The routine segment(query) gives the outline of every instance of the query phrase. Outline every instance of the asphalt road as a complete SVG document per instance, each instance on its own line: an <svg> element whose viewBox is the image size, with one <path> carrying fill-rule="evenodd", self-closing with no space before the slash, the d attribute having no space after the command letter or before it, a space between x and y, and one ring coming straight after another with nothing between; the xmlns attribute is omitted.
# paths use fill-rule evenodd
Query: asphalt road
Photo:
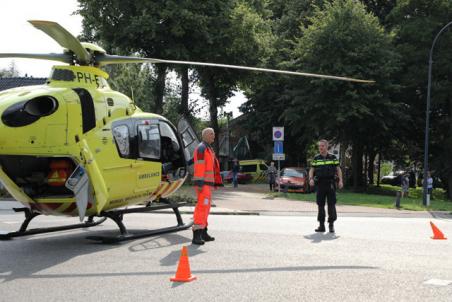
<svg viewBox="0 0 452 302"><path fill-rule="evenodd" d="M314 233L315 216L259 216L215 215L210 218L209 231L217 240L200 247L191 245L191 231L186 231L114 245L97 244L84 239L87 235L115 233L117 228L109 221L98 227L87 230L76 230L0 242L0 301L377 301L452 301L452 239L439 241L430 239L432 234L428 218L360 217L340 217L335 235ZM133 230L175 225L174 215L165 214L133 214L125 217L125 223ZM175 283L168 281L175 273L181 248L188 245L191 270L199 279L190 283ZM0 230L15 230L20 224L21 216L4 210L0 210ZM50 217L38 217L31 225L37 227L66 223L68 218ZM452 236L452 220L433 219L435 223L446 235Z"/></svg>

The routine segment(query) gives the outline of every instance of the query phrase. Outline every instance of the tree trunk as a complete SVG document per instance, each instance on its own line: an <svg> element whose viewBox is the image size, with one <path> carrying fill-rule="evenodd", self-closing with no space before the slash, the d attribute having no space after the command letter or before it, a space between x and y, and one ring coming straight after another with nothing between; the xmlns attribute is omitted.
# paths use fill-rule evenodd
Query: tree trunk
<svg viewBox="0 0 452 302"><path fill-rule="evenodd" d="M156 66L157 74L157 78L156 80L154 89L155 93L155 103L154 112L160 115L163 111L163 101L165 88L165 84L167 68L166 65L162 64L157 64Z"/></svg>
<svg viewBox="0 0 452 302"><path fill-rule="evenodd" d="M219 134L218 115L218 111L216 98L214 99L210 99L209 102L209 107L210 119L211 119L210 123L212 128L214 129L216 136L213 147L217 156L219 153Z"/></svg>
<svg viewBox="0 0 452 302"><path fill-rule="evenodd" d="M376 156L376 152L373 150L372 149L369 153L368 166L368 176L369 182L372 186L374 183L374 163Z"/></svg>
<svg viewBox="0 0 452 302"><path fill-rule="evenodd" d="M181 80L182 89L181 90L181 99L180 112L182 115L187 117L189 114L189 83L188 68L183 66L180 70Z"/></svg>
<svg viewBox="0 0 452 302"><path fill-rule="evenodd" d="M449 174L448 179L446 186L446 194L448 200L449 198L449 201L452 201L452 175Z"/></svg>
<svg viewBox="0 0 452 302"><path fill-rule="evenodd" d="M362 186L362 170L363 166L362 164L363 150L362 146L357 143L354 143L352 147L352 168L353 186L353 190L356 191Z"/></svg>
<svg viewBox="0 0 452 302"><path fill-rule="evenodd" d="M368 183L367 174L368 176L368 155L367 150L364 155L364 167L362 177L362 179L364 187L367 187Z"/></svg>
<svg viewBox="0 0 452 302"><path fill-rule="evenodd" d="M215 84L214 76L210 75L206 80L205 87L207 93L207 97L209 101L210 124L214 131L216 136L213 146L215 153L219 156L219 136L218 113L218 105L217 107L218 93Z"/></svg>
<svg viewBox="0 0 452 302"><path fill-rule="evenodd" d="M445 147L449 149L448 150L447 154L451 155L452 149L452 101L452 97L449 96L449 125L449 133L448 142ZM452 200L452 169L449 164L449 166L446 171L448 175L447 179L447 183L445 184L447 200L448 198L451 202ZM450 159L448 162L451 163Z"/></svg>
<svg viewBox="0 0 452 302"><path fill-rule="evenodd" d="M341 143L340 144L340 165L343 176L343 180L344 186L347 185L347 186L349 185L348 180L349 180L348 176L346 172L346 150L347 146L345 144Z"/></svg>
<svg viewBox="0 0 452 302"><path fill-rule="evenodd" d="M381 171L381 151L378 155L378 165L377 180L377 187L380 187Z"/></svg>

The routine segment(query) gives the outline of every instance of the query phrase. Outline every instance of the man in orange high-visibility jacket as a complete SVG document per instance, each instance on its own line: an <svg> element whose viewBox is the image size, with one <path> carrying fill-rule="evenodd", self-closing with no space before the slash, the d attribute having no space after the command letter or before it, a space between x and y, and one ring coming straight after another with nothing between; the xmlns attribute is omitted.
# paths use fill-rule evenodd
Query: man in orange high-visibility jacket
<svg viewBox="0 0 452 302"><path fill-rule="evenodd" d="M220 174L220 170L219 163L211 146L215 138L215 134L213 128L207 128L202 131L202 142L198 145L194 151L194 175L193 179L197 196L197 203L194 212L193 239L191 243L201 245L208 241L212 241L216 238L210 236L207 232L208 221L207 221L211 205L211 187L222 186L222 180Z"/></svg>

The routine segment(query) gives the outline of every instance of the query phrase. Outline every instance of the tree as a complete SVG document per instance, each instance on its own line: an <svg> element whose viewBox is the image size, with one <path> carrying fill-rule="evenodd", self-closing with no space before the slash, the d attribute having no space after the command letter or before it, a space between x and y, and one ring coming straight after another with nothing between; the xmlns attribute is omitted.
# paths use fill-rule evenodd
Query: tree
<svg viewBox="0 0 452 302"><path fill-rule="evenodd" d="M336 0L331 3L326 3L324 9L316 8L307 28L302 28L302 35L298 40L292 58L298 58L295 65L297 69L311 72L349 76L366 79L372 79L376 81L373 85L318 79L306 79L293 81L285 92L291 100L289 107L285 112L285 118L296 128L305 130L299 136L312 135L329 138L344 145L352 145L352 162L353 184L355 189L363 183L362 173L363 169L362 160L365 151L386 145L392 137L391 129L396 128L398 121L403 120L402 107L398 101L390 98L396 88L391 77L398 69L397 55L392 48L390 36L386 34L375 16L367 13L363 4L353 0Z"/></svg>
<svg viewBox="0 0 452 302"><path fill-rule="evenodd" d="M395 0L361 0L362 3L366 6L368 11L374 14L379 20L381 24L386 24L386 19L387 17L395 6L397 1Z"/></svg>
<svg viewBox="0 0 452 302"><path fill-rule="evenodd" d="M136 104L143 110L148 112L155 108L154 99L154 92L151 88L156 80L155 74L148 64L129 64L125 65L114 65L106 66L106 72L109 73L110 77L109 83L113 89L123 93L131 97Z"/></svg>
<svg viewBox="0 0 452 302"><path fill-rule="evenodd" d="M241 65L257 65L260 58L264 57L265 52L268 48L269 41L271 38L271 31L261 14L265 9L255 3L263 4L263 1L256 1L250 4L245 1L227 0L229 1L208 1L214 6L208 20L208 27L211 39L204 46L204 52L203 57L208 61L219 63ZM240 83L244 83L248 79L254 75L249 72L242 72L235 70L231 70L215 68L196 68L200 81L202 95L209 100L209 111L212 128L218 133L218 108L224 106L228 98L232 96L234 91ZM216 141L216 148L218 151L218 141Z"/></svg>
<svg viewBox="0 0 452 302"><path fill-rule="evenodd" d="M400 0L388 17L389 26L395 33L396 47L402 58L402 67L400 73L402 88L400 96L402 101L406 104L406 110L411 116L411 122L407 125L405 130L406 144L410 146L410 157L422 163L424 138L425 116L425 107L427 91L428 57L433 39L442 27L452 20L452 2L445 0L435 0L431 1L419 0ZM430 149L429 160L434 175L440 177L446 188L449 199L452 199L452 153L452 96L450 88L452 84L452 75L449 67L452 60L450 50L452 43L450 30L443 33L437 43L434 50L432 74Z"/></svg>
<svg viewBox="0 0 452 302"><path fill-rule="evenodd" d="M250 131L249 140L252 151L258 157L270 160L273 146L271 136L272 126L282 126L286 127L285 135L284 150L286 157L285 163L289 165L306 165L306 157L307 143L304 137L295 134L293 127L289 127L283 113L288 106L290 99L283 93L291 78L286 76L265 74L254 78L246 84L245 94L249 100L240 108L247 115L245 127ZM308 18L312 13L314 5L321 4L322 0L303 1L295 0L271 0L267 7L272 13L262 14L272 31L265 54L260 60L262 65L274 68L293 70L292 63L293 59L292 55L295 45L294 40L301 35L301 29L304 25L309 23Z"/></svg>
<svg viewBox="0 0 452 302"><path fill-rule="evenodd" d="M8 67L9 68L1 69L0 70L0 78L7 77L18 77L19 75L19 71L14 61L11 61Z"/></svg>

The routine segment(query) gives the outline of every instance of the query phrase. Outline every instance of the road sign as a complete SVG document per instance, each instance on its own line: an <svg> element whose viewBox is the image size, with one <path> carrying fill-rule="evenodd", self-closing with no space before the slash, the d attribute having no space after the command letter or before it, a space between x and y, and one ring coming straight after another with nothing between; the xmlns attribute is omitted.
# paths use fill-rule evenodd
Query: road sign
<svg viewBox="0 0 452 302"><path fill-rule="evenodd" d="M274 141L274 153L279 154L285 153L283 151L283 141Z"/></svg>
<svg viewBox="0 0 452 302"><path fill-rule="evenodd" d="M280 154L282 153L273 153L272 156L273 154L272 159L275 160L279 160L277 161L284 160L285 160L285 155L284 153Z"/></svg>
<svg viewBox="0 0 452 302"><path fill-rule="evenodd" d="M284 127L273 127L273 141L284 141Z"/></svg>

